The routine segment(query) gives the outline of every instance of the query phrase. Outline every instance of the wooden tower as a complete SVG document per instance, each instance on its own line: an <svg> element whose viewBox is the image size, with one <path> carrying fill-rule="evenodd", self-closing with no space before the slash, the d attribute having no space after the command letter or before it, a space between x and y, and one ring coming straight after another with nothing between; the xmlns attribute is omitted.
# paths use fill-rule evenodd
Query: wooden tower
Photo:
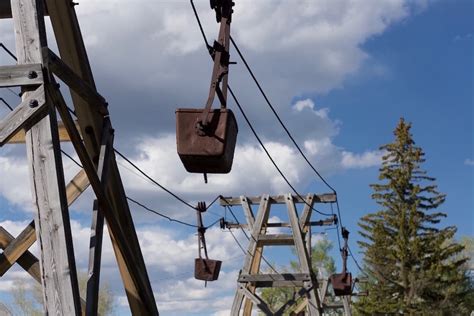
<svg viewBox="0 0 474 316"><path fill-rule="evenodd" d="M237 280L238 284L231 311L231 316L248 316L252 315L253 304L265 315L281 315L297 303L299 298L304 298L296 308L295 315L302 315L317 316L322 315L324 311L343 308L345 316L350 316L350 297L345 297L339 302L327 302L329 279L318 279L311 267L311 226L325 226L335 224L335 217L317 221L311 221L314 205L318 203L335 203L337 198L335 194L309 194L304 197L298 195L287 194L274 196L265 195L254 197L222 197L219 202L223 206L231 206L242 205L247 224L231 223L225 223L228 228L238 228L247 229L250 233L249 243L243 267ZM267 273L260 270L264 246L294 246L300 267L298 273ZM273 311L263 299L257 294L257 289L267 287L293 287L298 289L296 297L283 304L277 311ZM281 204L286 206L289 222L269 223L268 221L272 205ZM287 227L291 229L291 234L272 234L267 231L272 227ZM305 204L302 212L298 214L296 204ZM251 205L259 205L255 216Z"/></svg>
<svg viewBox="0 0 474 316"><path fill-rule="evenodd" d="M9 140L24 141L27 148L32 193L36 215L34 219L17 238L13 238L4 228L0 227L0 247L4 250L0 257L0 275L4 275L14 263L18 263L42 285L45 313L52 315L96 315L98 295L103 226L105 218L130 307L133 315L159 315L116 162L113 147L113 129L105 100L97 91L72 0L0 0L0 18L13 18L18 64L14 66L0 66L0 87L20 86L22 90L22 102L7 116L0 121L0 146L5 145ZM92 205L92 221L90 243L89 277L86 297L80 298L79 294L68 207L90 184L97 198ZM80 159L83 168L66 186L63 171L60 148L60 137L70 139ZM44 19L46 14L50 18L59 52L59 57L48 48ZM68 108L57 83L57 78L64 82L71 92L73 109ZM35 241L39 243L40 255L37 259L27 250ZM62 121L59 123L55 113L59 113Z"/></svg>

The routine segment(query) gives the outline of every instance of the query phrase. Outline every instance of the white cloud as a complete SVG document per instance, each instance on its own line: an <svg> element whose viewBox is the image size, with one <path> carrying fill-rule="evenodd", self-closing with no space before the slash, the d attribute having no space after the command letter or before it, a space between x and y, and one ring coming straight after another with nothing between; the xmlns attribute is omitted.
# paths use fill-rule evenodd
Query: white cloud
<svg viewBox="0 0 474 316"><path fill-rule="evenodd" d="M362 154L355 154L350 152L342 151L342 166L347 169L359 169L377 166L381 164L383 154L385 152L376 150L377 151L367 151Z"/></svg>
<svg viewBox="0 0 474 316"><path fill-rule="evenodd" d="M470 166L474 166L474 161L473 159L469 159L469 158L465 160L464 164Z"/></svg>
<svg viewBox="0 0 474 316"><path fill-rule="evenodd" d="M318 110L314 110L315 106L313 100L309 99L305 99L303 100L297 101L292 107L295 111L300 112L301 112L306 109L307 109L311 110L314 114L322 119L328 119L329 108L323 108Z"/></svg>

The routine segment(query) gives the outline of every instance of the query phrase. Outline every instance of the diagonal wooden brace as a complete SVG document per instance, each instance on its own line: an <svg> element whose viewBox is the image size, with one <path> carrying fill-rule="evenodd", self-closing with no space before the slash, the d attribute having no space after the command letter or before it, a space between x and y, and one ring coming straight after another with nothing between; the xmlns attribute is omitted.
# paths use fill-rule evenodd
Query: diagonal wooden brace
<svg viewBox="0 0 474 316"><path fill-rule="evenodd" d="M18 237L11 241L0 256L0 276L3 276L8 270L29 248L36 240L35 227L33 220L18 236Z"/></svg>
<svg viewBox="0 0 474 316"><path fill-rule="evenodd" d="M157 308L153 298L147 295L146 285L149 284L147 277L139 268L138 259L118 220L113 213L111 203L106 193L96 172L96 169L86 149L74 124L74 122L68 110L65 102L59 90L51 86L48 86L48 95L56 106L59 113L71 138L72 142L79 157L92 187L106 218L109 229L109 234L111 235L112 243L118 246L114 248L117 257L124 261L127 268L131 273L131 281L139 290L137 294L141 296L140 299L144 301L146 307Z"/></svg>
<svg viewBox="0 0 474 316"><path fill-rule="evenodd" d="M27 98L23 100L19 106L18 106L3 119L0 123L0 146L2 146L14 135L21 129L33 125L45 116L47 107L45 95L44 85L41 86L29 94Z"/></svg>
<svg viewBox="0 0 474 316"><path fill-rule="evenodd" d="M108 113L106 100L88 84L71 69L67 64L62 61L60 57L56 55L48 48L43 48L43 56L45 56L45 62L48 66L51 71L64 82L76 93L82 98L90 104L94 104L99 108L99 112L103 115L107 115Z"/></svg>
<svg viewBox="0 0 474 316"><path fill-rule="evenodd" d="M266 315L273 315L273 313L265 302L259 297L255 294L249 291L245 286L246 285L239 284L239 292L241 292L243 296L244 296L250 300Z"/></svg>
<svg viewBox="0 0 474 316"><path fill-rule="evenodd" d="M25 271L33 277L33 279L39 283L41 283L41 276L39 260L29 251L27 249L16 261ZM7 230L0 226L0 248L5 250L8 246L10 244L14 241L14 238ZM83 313L81 314L85 315L85 310L86 304L85 300L81 297L81 305Z"/></svg>
<svg viewBox="0 0 474 316"><path fill-rule="evenodd" d="M29 248L36 240L34 221L32 221L19 235L10 242L4 246L4 250L2 254L0 254L0 276L2 276L12 267L14 263L18 261L21 256L26 253ZM68 183L66 190L68 203L69 207L89 185L87 177L83 169Z"/></svg>

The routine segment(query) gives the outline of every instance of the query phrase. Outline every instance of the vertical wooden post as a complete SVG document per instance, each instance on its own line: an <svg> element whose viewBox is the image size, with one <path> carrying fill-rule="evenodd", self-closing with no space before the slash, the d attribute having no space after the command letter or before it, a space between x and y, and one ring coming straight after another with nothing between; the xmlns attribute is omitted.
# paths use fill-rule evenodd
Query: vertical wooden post
<svg viewBox="0 0 474 316"><path fill-rule="evenodd" d="M133 315L158 315L158 311L135 229L126 198L123 186L113 152L109 168L109 177L106 193L111 202L110 212L114 215L118 225L108 223L109 232L130 307ZM61 0L45 0L51 20L62 61L66 64L95 91L94 80L75 11L71 1ZM108 114L98 110L98 104L89 103L73 92L71 94L80 127L82 132L84 144L90 157L94 157L100 152L96 144L100 143L100 137L103 126L103 119ZM133 258L126 258L125 253L127 248L133 253ZM93 133L88 134L86 130L87 126ZM118 241L125 240L126 245ZM132 260L135 264L131 265Z"/></svg>
<svg viewBox="0 0 474 316"><path fill-rule="evenodd" d="M97 315L98 309L98 303L100 284L100 270L102 246L104 221L104 214L99 205L98 200L94 200L92 219L89 258L89 266L88 271L89 278L87 284L87 290L86 303L87 301L86 314L89 316L93 316ZM110 156L113 145L113 132L110 125L110 121L107 117L104 122L104 127L102 133L97 173L101 181L102 186L105 188L107 182L108 170L110 163Z"/></svg>
<svg viewBox="0 0 474 316"><path fill-rule="evenodd" d="M260 271L260 267L262 258L263 250L263 246L257 245L256 251L251 264L250 273L252 274L256 274ZM247 222L249 226L249 230L252 232L255 219L249 202L245 197L241 197L243 209L244 209ZM251 316L253 305L253 301L245 297L244 305L243 316ZM256 287L249 284L248 289L250 293L255 294ZM261 234L264 234L266 232L266 228L262 228Z"/></svg>
<svg viewBox="0 0 474 316"><path fill-rule="evenodd" d="M303 240L300 224L298 218L295 204L292 195L288 193L286 201L288 213L289 218L293 236L294 240L295 247L299 260L302 272L305 273L311 274L311 269L309 257L306 246ZM319 316L321 312L320 308L321 304L319 296L316 295L316 290L318 287L317 279L316 281L312 276L312 282L304 282L304 287L308 290L307 294L309 316ZM309 290L309 289L313 288L313 291Z"/></svg>
<svg viewBox="0 0 474 316"><path fill-rule="evenodd" d="M249 274L255 257L258 246L257 241L261 233L263 225L267 221L270 208L269 195L262 195L261 200L257 216L251 229L251 239L250 239L246 257L245 256L244 266L241 272L245 274ZM234 299L231 311L231 316L238 316L244 299L244 295L242 290L238 290L234 298Z"/></svg>
<svg viewBox="0 0 474 316"><path fill-rule="evenodd" d="M81 310L69 217L57 126L56 112L50 103L48 115L26 132L26 142L34 204L37 211L35 222L37 238L41 251L40 262L44 304L46 314L57 315L79 315ZM43 1L39 0L11 0L15 31L18 64L43 63L41 48L46 45L46 36L44 24ZM23 94L23 99L28 98L29 92L25 90Z"/></svg>

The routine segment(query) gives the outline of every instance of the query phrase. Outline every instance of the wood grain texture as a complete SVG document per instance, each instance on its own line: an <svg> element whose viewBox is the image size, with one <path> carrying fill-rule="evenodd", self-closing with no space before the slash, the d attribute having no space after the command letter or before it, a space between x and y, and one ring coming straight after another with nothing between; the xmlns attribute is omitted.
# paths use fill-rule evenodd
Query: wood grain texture
<svg viewBox="0 0 474 316"><path fill-rule="evenodd" d="M43 79L42 64L19 64L21 65L7 66L0 66L0 87L9 87L20 86L35 85L39 85L43 84Z"/></svg>
<svg viewBox="0 0 474 316"><path fill-rule="evenodd" d="M0 19L5 19L12 18L11 5L11 0L0 0ZM47 12L45 12L45 15L47 15Z"/></svg>
<svg viewBox="0 0 474 316"><path fill-rule="evenodd" d="M16 262L18 264L29 274L33 277L34 280L41 284L41 274L39 261L30 251L26 251ZM0 225L0 249L5 249L15 238L4 228ZM85 311L86 304L85 300L81 298L81 306L83 311ZM85 313L82 314L85 316Z"/></svg>
<svg viewBox="0 0 474 316"><path fill-rule="evenodd" d="M13 241L9 243L0 256L0 276L3 276L23 254L36 240L34 221L32 221Z"/></svg>
<svg viewBox="0 0 474 316"><path fill-rule="evenodd" d="M303 237L294 200L292 195L288 194L286 197L286 201L289 220L292 227L292 232L296 251L299 261L302 273L311 274L311 268L309 256L307 249L303 240ZM310 316L318 316L322 314L322 305L319 297L316 293L316 289L318 288L318 283L316 279L304 282L304 287L307 291L308 311Z"/></svg>
<svg viewBox="0 0 474 316"><path fill-rule="evenodd" d="M336 195L332 193L328 193L326 194L321 194L315 195L314 199L314 203L332 203L336 202ZM241 198L226 197L222 197L220 200L220 205L224 206L227 205L232 206L241 204ZM275 196L270 196L270 204L286 204L286 195L277 195ZM261 196L255 196L253 197L246 197L247 201L251 204L256 204L260 203ZM300 198L299 196L293 195L293 200L297 203L304 203L304 198Z"/></svg>
<svg viewBox="0 0 474 316"><path fill-rule="evenodd" d="M25 131L24 129L20 129L17 133L12 136L7 142L9 144L14 144L25 143ZM70 142L71 140L68 133L63 124L61 120L58 123L58 127L59 131L58 132L59 136L59 140L62 142ZM76 126L78 126L77 121L76 122Z"/></svg>
<svg viewBox="0 0 474 316"><path fill-rule="evenodd" d="M107 219L109 232L131 310L133 315L158 315L158 312L140 247L116 162L111 160L108 186L106 191L111 203L110 214L118 220L116 226ZM96 90L95 84L75 11L68 1L56 0L46 0L51 21L62 61L67 64L70 68L92 88ZM84 139L84 144L90 156L95 157L99 152L98 146L103 125L103 115L98 113L96 104L89 104L73 91L71 91L72 99ZM132 266L125 256L126 248L131 248L136 264ZM120 244L118 240L126 238L127 244ZM86 135L86 128L90 128L93 132Z"/></svg>
<svg viewBox="0 0 474 316"><path fill-rule="evenodd" d="M48 104L47 111L48 115L30 128L26 133L26 141L34 205L37 211L35 221L37 238L41 252L40 258L41 276L45 313L52 315L79 315L81 310L70 224L67 203L57 127L56 111ZM12 0L12 13L14 24L18 64L42 63L42 47L46 46L46 35L43 14L43 0ZM26 90L23 94L23 100L28 99L31 93Z"/></svg>
<svg viewBox="0 0 474 316"><path fill-rule="evenodd" d="M13 136L18 133L21 129L30 127L44 116L46 111L46 103L44 87L42 84L36 91L24 94L24 98L20 105L18 106L3 119L0 123L0 146L3 146ZM34 99L37 103L37 107L31 107L30 104Z"/></svg>
<svg viewBox="0 0 474 316"><path fill-rule="evenodd" d="M103 97L93 88L79 76L65 63L49 49L45 48L43 52L46 57L46 60L49 66L49 69L71 89L85 101L89 104L95 105L100 111L104 115L108 114L107 107L107 103Z"/></svg>
<svg viewBox="0 0 474 316"><path fill-rule="evenodd" d="M100 283L100 271L104 221L104 213L100 206L99 202L94 200L91 228L91 233L89 251L89 256L88 277L86 298L87 302L86 313L90 316L96 316L98 311L98 306ZM100 179L104 192L108 178L108 173L110 164L111 154L113 151L113 131L110 124L110 120L106 119L104 122L105 125L102 131L99 159L97 170L97 174Z"/></svg>
<svg viewBox="0 0 474 316"><path fill-rule="evenodd" d="M86 173L82 168L73 178L68 184L66 189L66 193L69 206L70 205L87 189L90 184Z"/></svg>

